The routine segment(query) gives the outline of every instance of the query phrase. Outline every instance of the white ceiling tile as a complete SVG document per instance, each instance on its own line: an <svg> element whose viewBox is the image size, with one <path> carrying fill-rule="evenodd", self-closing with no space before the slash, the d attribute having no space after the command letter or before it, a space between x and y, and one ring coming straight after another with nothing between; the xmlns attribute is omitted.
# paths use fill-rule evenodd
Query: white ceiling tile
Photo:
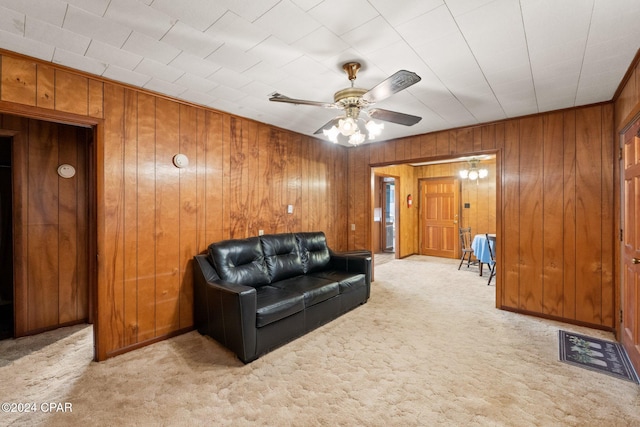
<svg viewBox="0 0 640 427"><path fill-rule="evenodd" d="M77 7L98 16L103 16L109 4L110 0L66 0L69 4Z"/></svg>
<svg viewBox="0 0 640 427"><path fill-rule="evenodd" d="M250 83L251 82L251 78L241 73L239 73L230 69L223 67L207 78L210 80L217 83L217 84L226 86L234 89L238 89Z"/></svg>
<svg viewBox="0 0 640 427"><path fill-rule="evenodd" d="M272 93L276 91L275 87L274 87L255 80L240 88L240 90L249 95L255 97L263 99L267 99Z"/></svg>
<svg viewBox="0 0 640 427"><path fill-rule="evenodd" d="M211 75L222 67L221 66L205 59L200 58L187 52L182 52L168 64L174 67L198 76L205 78Z"/></svg>
<svg viewBox="0 0 640 427"><path fill-rule="evenodd" d="M88 37L81 36L74 33L35 18L28 17L25 22L25 37L69 51L81 55L85 53L90 41Z"/></svg>
<svg viewBox="0 0 640 427"><path fill-rule="evenodd" d="M3 30L0 30L0 45L2 48L47 61L51 61L53 57L54 47L50 45L39 42L35 40L29 39L11 32L7 32Z"/></svg>
<svg viewBox="0 0 640 427"><path fill-rule="evenodd" d="M59 27L61 26L66 12L67 4L66 2L59 0L49 0L45 1L39 0L0 0L0 6L5 6L6 8L21 12L29 16Z"/></svg>
<svg viewBox="0 0 640 427"><path fill-rule="evenodd" d="M287 44L291 44L312 32L320 26L318 22L305 13L302 9L292 3L288 0L283 0L276 5L257 19L254 23L267 31Z"/></svg>
<svg viewBox="0 0 640 427"><path fill-rule="evenodd" d="M224 44L205 59L213 62L218 65L225 64L224 66L238 72L242 72L248 69L258 63L261 60L251 52L245 52L237 48L230 45Z"/></svg>
<svg viewBox="0 0 640 427"><path fill-rule="evenodd" d="M73 52L67 51L61 48L56 48L54 54L52 62L65 65L73 68L79 70L96 75L102 75L107 67L107 64L96 60Z"/></svg>
<svg viewBox="0 0 640 427"><path fill-rule="evenodd" d="M146 35L134 31L127 40L123 46L124 50L155 60L163 64L167 64L179 55L181 51L165 43L156 40Z"/></svg>
<svg viewBox="0 0 640 427"><path fill-rule="evenodd" d="M244 71L243 74L250 78L250 79L263 82L264 84L271 85L283 79L288 77L285 71L270 64L264 61L259 62L259 63Z"/></svg>
<svg viewBox="0 0 640 427"><path fill-rule="evenodd" d="M203 58L209 55L223 44L222 41L216 39L181 22L177 22L163 37L161 41L179 49Z"/></svg>
<svg viewBox="0 0 640 427"><path fill-rule="evenodd" d="M165 65L151 59L144 58L133 71L161 80L172 82L176 81L180 76L184 74L184 71L171 66Z"/></svg>
<svg viewBox="0 0 640 427"><path fill-rule="evenodd" d="M207 34L217 39L221 40L228 45L234 47L243 51L247 51L271 35L267 31L257 26L253 25L248 21L235 13L228 11L205 32Z"/></svg>
<svg viewBox="0 0 640 427"><path fill-rule="evenodd" d="M136 1L126 0L111 0L111 1L104 16L126 27L148 36L156 40L161 39L164 34L172 27L176 20L171 18L163 12Z"/></svg>
<svg viewBox="0 0 640 427"><path fill-rule="evenodd" d="M378 11L375 10L367 0L349 0L349 8L354 13L344 13L344 0L326 0L308 11L310 15L337 35L342 35L358 27L379 15Z"/></svg>
<svg viewBox="0 0 640 427"><path fill-rule="evenodd" d="M346 42L334 34L325 27L320 27L311 33L296 42L291 46L304 52L313 59L320 61L324 61L347 49L349 46Z"/></svg>
<svg viewBox="0 0 640 427"><path fill-rule="evenodd" d="M216 98L200 91L188 89L180 95L181 99L197 104L202 105L207 105L210 103L214 102Z"/></svg>
<svg viewBox="0 0 640 427"><path fill-rule="evenodd" d="M152 78L143 87L146 89L156 92L166 94L172 96L178 96L187 90L184 86L158 79Z"/></svg>
<svg viewBox="0 0 640 427"><path fill-rule="evenodd" d="M324 0L292 0L292 2L305 11L308 11L323 1Z"/></svg>
<svg viewBox="0 0 640 427"><path fill-rule="evenodd" d="M440 39L449 35L456 34L459 32L456 24L448 9L444 6L436 8L429 12L421 15L396 27L399 32L407 43L416 46Z"/></svg>
<svg viewBox="0 0 640 427"><path fill-rule="evenodd" d="M25 27L25 14L9 9L0 6L0 30L15 34L22 36L24 35Z"/></svg>
<svg viewBox="0 0 640 427"><path fill-rule="evenodd" d="M485 5L494 1L495 0L445 0L446 5L454 16L458 16L475 10ZM513 3L518 3L518 1L514 0L509 0Z"/></svg>
<svg viewBox="0 0 640 427"><path fill-rule="evenodd" d="M125 69L116 65L109 65L102 75L103 77L107 78L124 83L139 87L143 87L145 83L149 81L151 77L129 70Z"/></svg>
<svg viewBox="0 0 640 427"><path fill-rule="evenodd" d="M342 35L341 38L353 48L365 54L382 49L397 42L402 40L397 31L389 25L385 19L379 16Z"/></svg>
<svg viewBox="0 0 640 427"><path fill-rule="evenodd" d="M640 45L640 0L402 0L263 0L77 0L0 0L0 44L1 48L94 73L101 73L107 78L163 93L309 135L339 111L269 102L268 95L277 91L293 97L330 102L336 90L350 86L341 64L355 60L362 63L356 86L370 88L400 69L412 70L423 78L419 83L386 99L378 107L423 116L423 120L410 128L389 123L384 132L384 138L398 137L529 114L547 110L610 100ZM29 27L27 37L22 36L30 21L39 27ZM70 31L80 38L68 38Z"/></svg>
<svg viewBox="0 0 640 427"><path fill-rule="evenodd" d="M397 0L370 0L370 2L384 18L387 21L393 26L397 26L411 20L432 10L444 4L443 0L403 0L401 6Z"/></svg>
<svg viewBox="0 0 640 427"><path fill-rule="evenodd" d="M91 13L73 6L69 6L64 22L63 29L89 37L120 48L131 34L131 30L123 26Z"/></svg>
<svg viewBox="0 0 640 427"><path fill-rule="evenodd" d="M253 22L272 8L282 0L262 0L258 1L252 0L217 0L233 12L251 22Z"/></svg>
<svg viewBox="0 0 640 427"><path fill-rule="evenodd" d="M218 86L207 93L217 98L233 102L239 101L247 96L245 93L239 90L228 87L222 86Z"/></svg>
<svg viewBox="0 0 640 427"><path fill-rule="evenodd" d="M228 10L225 6L216 1L206 0L154 0L151 7L166 14L172 18L177 19L191 26L200 31L205 31L223 15Z"/></svg>
<svg viewBox="0 0 640 427"><path fill-rule="evenodd" d="M302 52L294 48L291 48L276 37L271 36L260 43L248 51L253 56L276 67L280 67L302 56Z"/></svg>
<svg viewBox="0 0 640 427"><path fill-rule="evenodd" d="M215 82L192 74L185 73L179 78L174 82L177 84L185 87L193 91L207 92L213 89L219 85Z"/></svg>
<svg viewBox="0 0 640 427"><path fill-rule="evenodd" d="M143 57L117 48L109 44L104 43L97 40L92 40L85 55L101 62L109 64L114 64L126 69L132 70L142 61Z"/></svg>

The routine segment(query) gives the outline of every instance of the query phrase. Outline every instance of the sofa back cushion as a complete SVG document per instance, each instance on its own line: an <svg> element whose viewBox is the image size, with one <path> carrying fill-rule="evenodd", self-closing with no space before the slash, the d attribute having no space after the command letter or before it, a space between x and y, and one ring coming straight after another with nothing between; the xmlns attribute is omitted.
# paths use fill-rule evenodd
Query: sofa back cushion
<svg viewBox="0 0 640 427"><path fill-rule="evenodd" d="M274 234L260 236L263 251L265 258L265 262L271 281L273 282L304 274L304 270L297 243L296 238L294 234Z"/></svg>
<svg viewBox="0 0 640 427"><path fill-rule="evenodd" d="M251 237L253 238L228 240L212 243L209 247L209 258L211 262L216 269L219 276L223 281L235 284L258 287L271 283L270 282L260 241L258 237Z"/></svg>
<svg viewBox="0 0 640 427"><path fill-rule="evenodd" d="M330 260L330 253L326 241L326 235L322 232L306 232L304 233L297 233L296 236L305 273L318 271L324 269Z"/></svg>

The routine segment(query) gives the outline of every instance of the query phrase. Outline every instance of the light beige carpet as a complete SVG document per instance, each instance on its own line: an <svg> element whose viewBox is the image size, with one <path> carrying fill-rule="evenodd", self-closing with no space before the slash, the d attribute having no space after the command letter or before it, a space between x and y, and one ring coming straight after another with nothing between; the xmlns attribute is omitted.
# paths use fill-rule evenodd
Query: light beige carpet
<svg viewBox="0 0 640 427"><path fill-rule="evenodd" d="M39 411L32 413L0 413L0 425L85 425L330 426L640 426L640 386L558 361L558 328L612 340L611 334L494 309L495 288L486 286L486 277L479 278L476 270L457 270L457 261L415 256L378 266L370 302L311 333L268 354L245 366L214 341L193 332L98 363L92 362L92 328L87 326L67 328L33 337L0 342L0 402L36 402ZM44 413L39 407L48 402L72 404L72 413Z"/></svg>

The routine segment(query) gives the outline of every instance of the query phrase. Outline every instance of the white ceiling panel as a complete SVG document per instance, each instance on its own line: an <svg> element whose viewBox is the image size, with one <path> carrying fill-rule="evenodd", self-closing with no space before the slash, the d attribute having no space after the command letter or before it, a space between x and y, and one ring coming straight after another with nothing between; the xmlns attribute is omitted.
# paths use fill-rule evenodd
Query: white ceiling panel
<svg viewBox="0 0 640 427"><path fill-rule="evenodd" d="M79 35L35 18L28 17L25 22L25 37L45 44L49 44L57 48L64 49L77 54L84 54L91 40L90 38Z"/></svg>
<svg viewBox="0 0 640 427"><path fill-rule="evenodd" d="M107 78L117 81L135 86L142 87L152 78L147 75L144 75L131 70L130 70L111 64L107 68L102 75Z"/></svg>
<svg viewBox="0 0 640 427"><path fill-rule="evenodd" d="M137 1L125 0L111 0L104 16L128 28L133 29L158 41L171 27L176 21L168 15Z"/></svg>
<svg viewBox="0 0 640 427"><path fill-rule="evenodd" d="M312 32L320 26L319 22L312 18L296 5L287 0L283 0L276 5L257 19L254 23L287 44L291 44Z"/></svg>
<svg viewBox="0 0 640 427"><path fill-rule="evenodd" d="M93 74L102 75L107 66L106 64L86 56L80 55L73 52L67 51L61 48L56 48L54 53L52 62L60 64Z"/></svg>
<svg viewBox="0 0 640 427"><path fill-rule="evenodd" d="M182 51L188 52L203 58L211 54L223 44L222 40L216 39L181 22L177 22L160 40Z"/></svg>
<svg viewBox="0 0 640 427"><path fill-rule="evenodd" d="M217 39L221 40L228 45L243 51L247 51L270 36L268 32L257 26L253 25L248 21L235 13L229 11L209 27L205 33L212 36Z"/></svg>
<svg viewBox="0 0 640 427"><path fill-rule="evenodd" d="M358 27L379 15L379 14L367 0L349 0L348 6L343 0L325 0L307 12L320 23L337 35L342 35Z"/></svg>
<svg viewBox="0 0 640 427"><path fill-rule="evenodd" d="M119 49L109 44L93 39L87 50L85 55L98 61L108 64L114 64L126 69L132 70L143 60L142 56Z"/></svg>
<svg viewBox="0 0 640 427"><path fill-rule="evenodd" d="M282 0L262 0L258 1L252 0L216 0L221 4L225 5L227 8L250 22L253 22L272 8Z"/></svg>
<svg viewBox="0 0 640 427"><path fill-rule="evenodd" d="M102 17L106 11L109 4L110 0L66 0L71 5L89 12L94 15Z"/></svg>
<svg viewBox="0 0 640 427"><path fill-rule="evenodd" d="M22 36L24 35L25 27L25 15L19 12L9 9L0 6L0 30L15 34Z"/></svg>
<svg viewBox="0 0 640 427"><path fill-rule="evenodd" d="M169 65L200 77L205 78L211 75L221 68L221 66L205 59L200 58L192 54L186 52L182 52L168 64Z"/></svg>
<svg viewBox="0 0 640 427"><path fill-rule="evenodd" d="M165 43L156 40L146 35L133 31L123 46L123 50L145 57L155 60L163 64L167 64L179 55L182 51Z"/></svg>
<svg viewBox="0 0 640 427"><path fill-rule="evenodd" d="M38 41L32 39L28 39L20 35L2 30L0 30L0 46L4 49L13 51L39 59L51 62L55 48L48 44L44 44Z"/></svg>
<svg viewBox="0 0 640 427"><path fill-rule="evenodd" d="M400 69L416 72L423 80L377 103L376 107L421 116L423 120L411 127L386 123L382 140L610 100L640 46L640 1L631 0L328 0L0 0L0 48L53 62L118 81L310 135L342 110L268 102L274 90L295 98L332 102L334 92L350 85L341 65L356 60L363 64L355 85L369 89Z"/></svg>
<svg viewBox="0 0 640 427"><path fill-rule="evenodd" d="M59 27L61 26L67 9L67 2L59 0L49 0L45 1L39 0L0 0L0 5L12 10L20 12L30 17L35 18Z"/></svg>
<svg viewBox="0 0 640 427"><path fill-rule="evenodd" d="M443 0L403 0L401 7L397 0L370 0L370 2L383 18L393 26L396 27L417 17L431 11L439 6L443 5Z"/></svg>
<svg viewBox="0 0 640 427"><path fill-rule="evenodd" d="M349 48L349 44L347 43L330 31L325 27L319 27L319 28L302 38L293 43L292 47L306 53L310 57L319 61L324 61Z"/></svg>
<svg viewBox="0 0 640 427"><path fill-rule="evenodd" d="M204 0L153 0L151 7L173 18L181 21L197 30L202 31L206 30L226 13L228 9L218 1Z"/></svg>
<svg viewBox="0 0 640 427"><path fill-rule="evenodd" d="M104 18L79 8L69 5L66 16L64 20L63 28L71 32L91 38L114 46L120 49L131 34L131 29L127 28L116 22Z"/></svg>

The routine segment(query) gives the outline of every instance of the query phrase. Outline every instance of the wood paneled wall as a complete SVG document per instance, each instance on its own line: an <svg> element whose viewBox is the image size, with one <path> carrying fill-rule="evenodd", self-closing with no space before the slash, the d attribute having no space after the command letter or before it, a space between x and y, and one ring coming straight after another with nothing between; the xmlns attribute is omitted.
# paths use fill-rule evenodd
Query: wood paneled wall
<svg viewBox="0 0 640 427"><path fill-rule="evenodd" d="M2 108L64 121L86 123L95 118L97 129L96 177L98 232L97 356L100 360L193 328L192 257L206 249L209 243L219 240L257 235L259 230L269 233L323 230L332 249L345 251L348 245L346 212L349 195L347 183L348 164L345 148L224 113L190 105L15 55L6 53L1 57L0 98ZM188 168L179 169L173 166L172 159L176 153L186 154L190 160ZM293 205L293 214L287 214L287 205Z"/></svg>
<svg viewBox="0 0 640 427"><path fill-rule="evenodd" d="M349 151L349 191L353 196L349 202L349 221L356 224L356 231L350 234L349 248L370 248L367 199L357 196L366 193L370 185L371 165L396 163L497 151L496 170L501 174L497 193L498 273L497 305L503 308L579 323L606 328L615 328L614 301L614 247L616 240L614 213L614 165L615 161L613 131L614 113L612 104L604 104L510 120L486 125L440 132L364 146Z"/></svg>
<svg viewBox="0 0 640 427"><path fill-rule="evenodd" d="M0 114L0 130L12 132L14 207L14 249L18 262L14 265L15 295L16 337L86 320L89 316L89 263L88 256L89 240L88 183L87 156L91 134L89 129ZM59 177L57 171L58 166L65 163L74 166L77 175L68 179Z"/></svg>

